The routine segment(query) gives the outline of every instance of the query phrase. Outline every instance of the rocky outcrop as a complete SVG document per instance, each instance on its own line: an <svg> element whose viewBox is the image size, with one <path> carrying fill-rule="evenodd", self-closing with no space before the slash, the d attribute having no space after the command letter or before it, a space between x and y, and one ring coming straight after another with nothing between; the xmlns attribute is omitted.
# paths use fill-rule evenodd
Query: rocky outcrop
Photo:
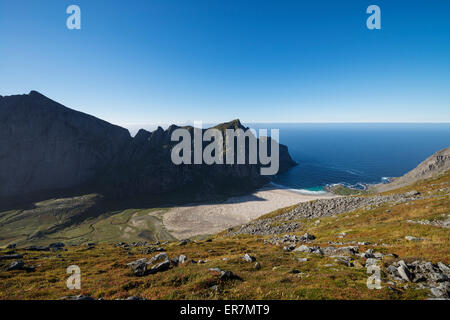
<svg viewBox="0 0 450 320"><path fill-rule="evenodd" d="M411 184L417 181L434 177L444 173L450 169L450 147L449 147L435 153L422 162L415 168L403 176L398 178L393 179L390 183L386 184L378 184L371 187L374 191L383 192L403 187Z"/></svg>
<svg viewBox="0 0 450 320"><path fill-rule="evenodd" d="M159 195L175 193L179 196L186 194L190 195L189 199L202 200L211 196L232 193L248 192L265 184L271 180L272 176L261 176L260 171L261 165L257 164L234 165L222 164L202 165L188 164L174 165L171 159L171 150L178 142L171 142L172 132L180 127L173 125L166 130L159 128L151 133L141 129L132 141L109 166L98 180L101 184L107 188L107 193L119 197L126 197L152 194ZM280 173L295 165L289 154L286 146L280 145ZM227 129L238 129L247 130L238 119L215 127L223 132ZM193 140L194 132L194 127L183 127L190 132ZM248 149L246 153L248 160ZM225 157L225 151L222 156Z"/></svg>
<svg viewBox="0 0 450 320"><path fill-rule="evenodd" d="M171 133L179 127L172 125L166 130L159 128L151 133L141 129L133 139L127 130L91 116L65 107L35 91L31 91L30 94L0 97L0 198L26 195L32 193L69 189L74 187L115 197L153 196L157 198L162 194L190 192L202 197L217 194L225 194L230 191L249 191L268 182L270 177L260 175L260 165L174 165L171 160L171 151L176 142L171 142ZM280 145L280 173L296 164L289 155L286 146ZM238 119L215 127L220 130L232 128L246 129ZM193 133L193 127L185 127Z"/></svg>
<svg viewBox="0 0 450 320"><path fill-rule="evenodd" d="M450 267L442 262L435 264L431 262L417 260L407 264L402 260L393 263L386 268L387 273L393 280L397 281L417 283L419 285L418 289L429 289L432 297L435 298L448 299L450 295Z"/></svg>

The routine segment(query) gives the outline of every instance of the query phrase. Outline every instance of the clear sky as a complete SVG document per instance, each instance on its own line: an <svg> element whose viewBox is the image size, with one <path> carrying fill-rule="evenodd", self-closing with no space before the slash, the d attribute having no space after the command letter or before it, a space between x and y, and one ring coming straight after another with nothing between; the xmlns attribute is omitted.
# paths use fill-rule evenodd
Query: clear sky
<svg viewBox="0 0 450 320"><path fill-rule="evenodd" d="M450 122L450 0L333 1L195 0L135 0L121 1L91 0L0 0L0 95L18 94L36 90L67 106L124 126L154 123L185 123L189 121L220 122L238 118L247 123L254 122ZM82 30L66 29L66 8L72 4L80 5ZM371 3L381 7L381 30L369 30L366 26L366 9Z"/></svg>

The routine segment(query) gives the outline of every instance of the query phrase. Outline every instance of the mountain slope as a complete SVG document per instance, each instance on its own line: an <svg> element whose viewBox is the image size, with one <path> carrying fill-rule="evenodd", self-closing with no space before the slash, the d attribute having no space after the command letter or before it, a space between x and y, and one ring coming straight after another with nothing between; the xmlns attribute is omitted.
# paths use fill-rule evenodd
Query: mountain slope
<svg viewBox="0 0 450 320"><path fill-rule="evenodd" d="M349 207L350 212L341 212L339 207L321 216L302 215L302 211L296 206L279 210L260 219L272 219L273 227L287 225L294 221L285 219L291 212L298 215L295 220L297 227L285 232L266 235L236 234L239 227L202 240L155 242L102 243L97 245L67 246L67 251L62 250L39 252L21 248L13 250L13 254L21 254L26 267L36 267L34 272L24 270L6 271L14 260L6 259L0 261L0 299L55 299L83 294L98 299L124 299L133 296L149 299L408 299L446 298L449 294L450 260L448 228L439 222L449 219L450 200L450 173L438 177L422 181L384 195L394 200L363 207ZM136 274L128 264L139 259L150 259L158 254L162 257L160 250L164 251L171 260L169 268L153 274ZM81 290L67 290L66 285L66 267L74 263L80 267L83 281ZM381 270L381 289L368 289L369 265L378 265ZM409 280L402 279L396 270L407 267ZM11 255L11 249L0 250L0 255ZM188 257L184 263L177 259L181 255ZM233 272L223 276L220 270ZM253 257L244 259L246 253ZM156 266L160 261L148 266Z"/></svg>
<svg viewBox="0 0 450 320"><path fill-rule="evenodd" d="M16 196L39 191L70 188L84 183L93 178L99 169L106 165L131 139L128 131L86 114L65 107L32 90L28 95L5 96L0 98L0 197Z"/></svg>
<svg viewBox="0 0 450 320"><path fill-rule="evenodd" d="M378 184L372 187L374 189L379 192L382 192L392 190L406 186L420 180L430 178L441 175L450 169L450 147L448 147L435 153L422 162L415 168L401 177L393 179L393 181L387 184Z"/></svg>

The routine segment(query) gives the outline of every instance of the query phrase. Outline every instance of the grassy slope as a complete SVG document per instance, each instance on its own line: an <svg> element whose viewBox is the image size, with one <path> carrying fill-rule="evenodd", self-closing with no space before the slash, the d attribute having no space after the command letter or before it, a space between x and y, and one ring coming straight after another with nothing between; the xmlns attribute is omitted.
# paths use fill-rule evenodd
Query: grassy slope
<svg viewBox="0 0 450 320"><path fill-rule="evenodd" d="M165 229L162 223L162 215L169 209L165 208L149 208L121 209L113 211L108 209L97 211L93 216L89 216L89 211L97 202L96 195L87 195L85 196L65 199L49 200L35 204L35 208L24 210L12 210L0 212L0 246L12 243L23 245L40 244L44 245L58 241L62 241L67 244L80 244L90 242L127 241L152 241L158 239L172 240L174 239ZM63 206L57 201L71 201L72 205Z"/></svg>
<svg viewBox="0 0 450 320"><path fill-rule="evenodd" d="M283 251L280 247L263 243L264 237L247 236L229 237L224 233L214 236L212 242L200 241L190 243L185 246L179 246L174 242L164 246L170 257L184 253L188 258L210 260L204 264L186 264L162 273L139 278L132 275L125 265L129 262L150 255L141 253L142 248L131 248L131 256L122 249L108 244L100 244L97 248L89 250L82 246L68 247L68 252L32 253L26 251L24 261L29 265L38 265L36 272L15 271L11 272L0 271L0 299L53 299L67 295L84 294L107 299L123 298L134 295L150 299L366 299L422 299L428 297L428 292L401 285L395 290L388 289L386 275L383 276L382 290L369 290L366 285L366 269L361 266L362 259L358 258L353 268L336 264L332 258ZM314 220L305 220L301 230L294 233L300 235L307 231L317 237L313 245L328 246L327 241L369 241L379 245L360 246L360 253L369 247L384 253L397 253L404 261L419 259L435 262L450 263L450 234L448 229L425 225L407 223L406 220L439 219L450 212L450 172L446 175L391 192L398 193L414 190L433 197L404 204L384 206L342 214L336 217L322 218L317 226ZM66 290L66 267L73 264L79 265L82 273L82 291ZM215 267L230 270L241 277L244 281L236 280L223 283L207 269ZM255 256L261 265L261 270L253 270L253 263L246 263L240 258L247 252ZM410 242L405 239L406 234L424 238L425 242ZM309 261L302 263L295 261L297 256L308 257ZM347 232L344 239L336 238L339 232ZM214 284L219 284L219 292L209 289ZM394 258L384 258L383 264L388 265ZM299 274L289 273L293 268L300 270ZM275 216L287 209L269 214ZM0 269L6 265L0 261Z"/></svg>

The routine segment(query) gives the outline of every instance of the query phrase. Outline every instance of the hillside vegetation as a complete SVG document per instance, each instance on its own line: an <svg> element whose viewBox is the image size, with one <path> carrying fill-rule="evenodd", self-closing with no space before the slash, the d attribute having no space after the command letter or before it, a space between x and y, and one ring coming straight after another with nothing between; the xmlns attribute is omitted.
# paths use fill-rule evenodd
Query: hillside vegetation
<svg viewBox="0 0 450 320"><path fill-rule="evenodd" d="M5 248L0 252L0 256L23 255L12 258L0 258L0 299L70 299L80 295L106 299L124 299L132 296L147 299L419 299L448 297L449 286L450 240L449 226L450 202L450 171L442 175L378 195L394 201L376 201L374 205L365 205L350 212L319 216L301 217L302 210L295 206L275 211L249 224L270 221L269 229L288 225L293 231L276 234L247 234L249 226L237 227L207 238L187 241L134 242L133 237L126 243L114 243L112 235L110 242L46 248ZM125 211L104 221L102 226L109 235L112 227L122 226L134 216L135 226L139 226L139 215L150 212ZM66 268L75 264L81 268L81 290L68 290ZM367 267L370 263L381 267L381 289L369 289L366 284L368 278ZM163 260L128 264L142 258L149 260L159 254ZM23 261L23 266L11 271L7 271L16 260ZM14 218L14 213L2 213L1 221ZM402 271L409 275L409 281L403 278ZM158 219L158 211L152 211L155 216L155 224ZM165 263L164 251L171 261ZM93 227L100 229L100 225L93 223ZM358 195L369 198L375 195ZM358 199L357 204L367 202Z"/></svg>

